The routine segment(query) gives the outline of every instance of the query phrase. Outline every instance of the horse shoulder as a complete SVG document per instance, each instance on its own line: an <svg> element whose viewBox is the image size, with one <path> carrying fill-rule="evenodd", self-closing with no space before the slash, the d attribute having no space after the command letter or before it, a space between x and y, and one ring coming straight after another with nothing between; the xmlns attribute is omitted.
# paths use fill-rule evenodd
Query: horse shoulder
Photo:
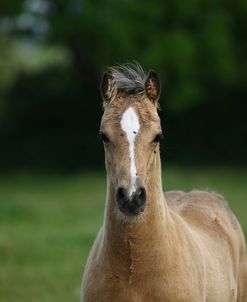
<svg viewBox="0 0 247 302"><path fill-rule="evenodd" d="M247 265L242 264L247 262L246 249L244 237L241 227L237 219L233 213L229 208L223 197L213 192L203 191L192 191L187 193L178 191L180 192L169 192L165 194L165 198L170 200L168 203L170 210L181 217L190 230L192 230L191 235L195 240L200 248L205 262L206 273L208 282L208 291L209 295L218 292L222 297L227 291L229 296L235 301L237 293L241 291L243 296L246 295L243 288L247 286L242 284L246 283L247 275ZM219 286L215 292L214 288L216 283L215 276L221 277L223 271L225 280L221 285L221 291ZM210 296L210 299L213 301L213 297ZM238 300L242 302L246 300Z"/></svg>
<svg viewBox="0 0 247 302"><path fill-rule="evenodd" d="M128 294L126 290L126 282L125 277L126 273L125 271L127 266L123 262L121 266L116 259L117 258L112 256L107 244L105 244L104 227L102 227L99 232L91 249L85 269L82 284L83 284L81 296L81 301L88 302L103 301L108 302L115 301L129 301ZM122 298L119 300L119 292L124 293Z"/></svg>
<svg viewBox="0 0 247 302"><path fill-rule="evenodd" d="M243 233L240 225L237 219L233 213L228 206L227 202L225 201L223 197L213 192L195 190L190 192L177 191L173 191L165 193L165 197L169 206L171 210L177 212L188 224L192 226L196 226L201 229L207 232L213 231L222 235L236 238L240 245L244 247L245 243Z"/></svg>
<svg viewBox="0 0 247 302"><path fill-rule="evenodd" d="M81 301L83 301L92 302L97 300L96 293L95 289L97 288L96 285L100 283L100 273L99 275L100 262L102 261L101 256L101 247L103 239L103 228L101 228L98 233L98 234L90 251L84 271L82 284Z"/></svg>

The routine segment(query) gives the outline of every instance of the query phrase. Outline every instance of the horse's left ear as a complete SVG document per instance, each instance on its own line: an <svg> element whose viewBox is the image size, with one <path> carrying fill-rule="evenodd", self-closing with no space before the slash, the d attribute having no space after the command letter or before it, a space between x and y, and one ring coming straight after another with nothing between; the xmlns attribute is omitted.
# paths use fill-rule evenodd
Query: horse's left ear
<svg viewBox="0 0 247 302"><path fill-rule="evenodd" d="M145 84L145 91L146 95L150 101L151 100L156 106L158 104L158 100L160 95L161 88L160 81L157 74L153 71L149 71Z"/></svg>

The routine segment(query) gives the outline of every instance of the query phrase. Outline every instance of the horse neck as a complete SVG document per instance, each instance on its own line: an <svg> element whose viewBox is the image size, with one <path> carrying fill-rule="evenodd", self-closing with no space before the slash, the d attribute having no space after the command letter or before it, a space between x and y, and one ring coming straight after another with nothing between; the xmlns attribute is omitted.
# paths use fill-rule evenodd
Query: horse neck
<svg viewBox="0 0 247 302"><path fill-rule="evenodd" d="M108 176L107 187L107 196L105 214L104 228L106 244L110 245L113 250L115 249L118 253L120 249L128 247L131 240L138 240L144 244L147 243L151 248L152 242L164 239L165 230L167 223L169 214L167 205L164 196L162 186L160 156L157 154L156 158L148 174L149 176L146 186L147 192L147 204L144 212L139 218L138 216L134 223L123 223L123 221L119 220L116 213L116 203L115 199L116 193L115 189Z"/></svg>

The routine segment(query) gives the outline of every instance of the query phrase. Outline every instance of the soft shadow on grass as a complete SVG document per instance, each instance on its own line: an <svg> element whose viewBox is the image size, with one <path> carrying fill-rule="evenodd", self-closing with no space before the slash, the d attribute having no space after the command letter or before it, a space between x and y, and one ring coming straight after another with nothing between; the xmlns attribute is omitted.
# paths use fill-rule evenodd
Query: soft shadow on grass
<svg viewBox="0 0 247 302"><path fill-rule="evenodd" d="M77 175L57 176L44 176L21 174L0 176L0 290L0 300L8 302L22 302L79 301L80 286L83 268L90 248L103 219L106 186L105 171L92 173L85 172ZM234 212L239 219L247 234L247 205L246 201L247 191L247 169L229 168L194 168L164 167L163 181L165 190L181 189L186 191L196 188L213 190L225 196Z"/></svg>

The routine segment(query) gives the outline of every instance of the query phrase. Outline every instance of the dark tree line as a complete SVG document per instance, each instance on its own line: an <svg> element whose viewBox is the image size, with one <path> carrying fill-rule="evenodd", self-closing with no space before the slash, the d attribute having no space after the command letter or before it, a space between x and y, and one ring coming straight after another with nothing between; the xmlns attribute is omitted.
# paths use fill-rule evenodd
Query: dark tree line
<svg viewBox="0 0 247 302"><path fill-rule="evenodd" d="M2 71L0 78L0 164L2 168L34 167L32 168L77 169L102 163L102 149L97 139L98 127L101 114L100 96L98 88L101 74L105 67L133 60L140 62L145 69L154 68L160 76L163 86L161 101L161 115L166 138L162 144L162 154L167 161L175 161L185 163L246 163L247 129L245 116L247 111L246 95L247 61L246 57L247 49L247 6L245 0L229 1L205 1L201 0L151 1L130 0L122 1L43 0L23 1L14 0L0 2L0 67ZM55 53L51 56L54 60L37 68L26 69L17 62L18 51L24 44L24 49L35 49L42 53L42 49L56 49L63 54L60 61ZM29 54L25 52L27 64Z"/></svg>

